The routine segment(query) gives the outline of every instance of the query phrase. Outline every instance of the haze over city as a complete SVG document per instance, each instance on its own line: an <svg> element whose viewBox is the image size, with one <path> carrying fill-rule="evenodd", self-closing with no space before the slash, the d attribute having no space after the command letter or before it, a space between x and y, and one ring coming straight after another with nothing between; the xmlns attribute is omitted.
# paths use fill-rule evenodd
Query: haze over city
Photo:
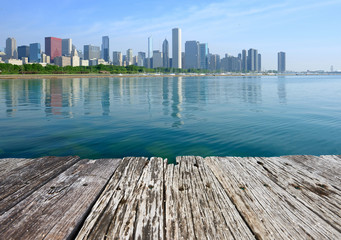
<svg viewBox="0 0 341 240"><path fill-rule="evenodd" d="M105 1L99 2L87 1L59 1L58 3L42 1L31 3L16 0L12 1L4 0L0 7L0 13L4 22L0 26L0 47L5 47L5 38L10 37L16 38L18 46L35 42L40 42L44 50L44 37L49 36L54 36L62 38L72 38L74 45L82 51L84 45L91 44L101 46L102 36L110 36L110 51L125 51L130 48L134 50L134 55L139 51L147 52L149 35L153 37L153 50L162 50L162 42L166 37L171 43L172 35L171 28L178 27L182 29L182 42L183 50L185 41L194 40L207 43L211 53L216 53L222 56L226 53L236 56L244 49L255 48L262 53L262 70L277 69L277 52L282 51L287 52L287 70L297 71L314 70L330 70L331 66L336 70L341 70L341 46L339 42L341 38L341 34L338 30L341 19L339 13L341 5L341 1L281 1L274 3L270 1L245 1L241 2L227 1L183 1L161 2L157 1L129 2L117 2Z"/></svg>

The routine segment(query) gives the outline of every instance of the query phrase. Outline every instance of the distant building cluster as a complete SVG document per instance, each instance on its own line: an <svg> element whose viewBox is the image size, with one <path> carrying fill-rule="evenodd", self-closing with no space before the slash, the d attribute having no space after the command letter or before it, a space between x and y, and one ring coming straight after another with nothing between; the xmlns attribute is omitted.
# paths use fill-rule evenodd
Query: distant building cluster
<svg viewBox="0 0 341 240"><path fill-rule="evenodd" d="M43 65L50 64L54 64L60 66L92 66L101 64L108 65L126 66L131 65L142 66L148 68L156 68L199 69L212 71L235 72L262 72L262 65L261 54L255 49L244 50L237 56L233 56L226 54L222 59L220 55L210 53L207 43L201 43L195 40L185 42L185 48L182 52L181 28L174 28L172 31L172 57L170 57L169 47L169 43L166 38L163 42L161 50L153 50L153 37L148 37L148 52L139 52L134 56L132 49L128 49L124 55L119 51L112 51L112 59L110 58L109 37L103 35L101 47L89 44L83 46L83 51L77 50L72 43L72 39L64 39L53 37L45 37L45 51L42 51L40 43L34 43L17 47L15 38L7 38L5 52L0 54L0 62L10 63L19 65L33 63L39 63ZM286 72L285 52L278 52L278 72Z"/></svg>

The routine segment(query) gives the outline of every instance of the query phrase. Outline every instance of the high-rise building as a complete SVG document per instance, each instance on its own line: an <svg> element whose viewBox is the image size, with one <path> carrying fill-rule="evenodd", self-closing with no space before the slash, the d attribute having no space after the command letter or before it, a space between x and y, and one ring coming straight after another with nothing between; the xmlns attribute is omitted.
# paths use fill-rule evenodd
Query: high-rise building
<svg viewBox="0 0 341 240"><path fill-rule="evenodd" d="M137 66L142 66L140 67L144 66L144 64L146 57L146 53L144 52L138 52L137 61Z"/></svg>
<svg viewBox="0 0 341 240"><path fill-rule="evenodd" d="M107 62L111 61L110 60L109 51L110 53L109 48L109 37L107 36L103 36L102 39L102 58Z"/></svg>
<svg viewBox="0 0 341 240"><path fill-rule="evenodd" d="M113 54L113 65L120 66L124 65L123 64L123 60L122 53L120 52L114 51Z"/></svg>
<svg viewBox="0 0 341 240"><path fill-rule="evenodd" d="M163 67L162 52L161 52L158 50L154 51L153 52L153 56L152 60L153 68L158 68Z"/></svg>
<svg viewBox="0 0 341 240"><path fill-rule="evenodd" d="M182 68L182 61L181 42L181 29L179 28L175 28L173 29L172 30L172 67L175 68Z"/></svg>
<svg viewBox="0 0 341 240"><path fill-rule="evenodd" d="M220 69L220 56L217 54L210 54L209 69L209 70L214 71L219 71Z"/></svg>
<svg viewBox="0 0 341 240"><path fill-rule="evenodd" d="M248 50L247 63L247 69L248 71L252 71L253 72L258 71L258 50L254 49L250 49Z"/></svg>
<svg viewBox="0 0 341 240"><path fill-rule="evenodd" d="M199 49L200 65L200 69L208 69L208 44L206 43L202 43L199 45Z"/></svg>
<svg viewBox="0 0 341 240"><path fill-rule="evenodd" d="M241 58L232 56L228 56L227 53L223 59L221 59L221 69L222 71L233 72L240 72L241 70Z"/></svg>
<svg viewBox="0 0 341 240"><path fill-rule="evenodd" d="M281 73L285 72L286 70L286 53L284 52L278 52L278 72Z"/></svg>
<svg viewBox="0 0 341 240"><path fill-rule="evenodd" d="M62 39L62 56L71 56L72 48L72 39Z"/></svg>
<svg viewBox="0 0 341 240"><path fill-rule="evenodd" d="M32 63L37 63L42 62L41 53L41 47L40 43L34 43L30 44L30 54L29 61Z"/></svg>
<svg viewBox="0 0 341 240"><path fill-rule="evenodd" d="M188 69L198 69L199 67L200 62L199 53L199 42L197 41L186 41L185 46L185 68Z"/></svg>
<svg viewBox="0 0 341 240"><path fill-rule="evenodd" d="M58 56L62 56L62 39L53 37L45 37L45 52L50 58L51 62L53 62L54 58L54 57Z"/></svg>
<svg viewBox="0 0 341 240"><path fill-rule="evenodd" d="M76 49L77 48L73 48L71 55L71 64L73 67L80 66L80 56L79 58L78 53Z"/></svg>
<svg viewBox="0 0 341 240"><path fill-rule="evenodd" d="M262 71L261 64L261 54L258 54L258 69L257 67L258 72L261 72Z"/></svg>
<svg viewBox="0 0 341 240"><path fill-rule="evenodd" d="M148 37L148 47L147 58L148 56L147 63L147 68L151 68L152 66L152 62L153 50L153 46L152 37L150 37L152 36Z"/></svg>
<svg viewBox="0 0 341 240"><path fill-rule="evenodd" d="M242 50L242 54L240 55L242 55L241 60L242 61L241 64L242 70L243 72L247 72L248 71L247 62L247 52L246 50Z"/></svg>
<svg viewBox="0 0 341 240"><path fill-rule="evenodd" d="M6 52L6 58L9 59L17 59L18 57L17 48L16 39L14 38L7 38L6 43L6 49L5 54Z"/></svg>
<svg viewBox="0 0 341 240"><path fill-rule="evenodd" d="M84 58L85 60L98 59L100 58L100 47L98 46L88 45L84 45Z"/></svg>
<svg viewBox="0 0 341 240"><path fill-rule="evenodd" d="M126 58L127 65L132 65L133 63L133 50L132 49L128 49L127 51Z"/></svg>
<svg viewBox="0 0 341 240"><path fill-rule="evenodd" d="M18 59L22 60L23 57L25 57L29 58L29 51L30 47L29 46L25 46L25 45L23 46L18 46Z"/></svg>
<svg viewBox="0 0 341 240"><path fill-rule="evenodd" d="M169 45L167 40L166 38L163 42L162 46L163 62L163 66L164 68L168 68L170 67L169 62Z"/></svg>

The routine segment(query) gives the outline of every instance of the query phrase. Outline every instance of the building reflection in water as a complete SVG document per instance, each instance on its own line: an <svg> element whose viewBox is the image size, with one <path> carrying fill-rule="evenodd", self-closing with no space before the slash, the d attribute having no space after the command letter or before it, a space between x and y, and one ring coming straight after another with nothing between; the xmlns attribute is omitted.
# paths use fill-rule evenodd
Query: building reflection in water
<svg viewBox="0 0 341 240"><path fill-rule="evenodd" d="M260 77L246 77L248 78L243 78L241 81L241 85L239 90L237 91L241 94L243 101L248 103L253 104L261 103L262 101L262 94L261 81Z"/></svg>
<svg viewBox="0 0 341 240"><path fill-rule="evenodd" d="M278 93L279 103L284 104L286 104L287 100L286 99L286 77L284 76L278 76L278 83L277 87Z"/></svg>
<svg viewBox="0 0 341 240"><path fill-rule="evenodd" d="M142 114L148 114L152 118L154 113L169 117L172 127L181 127L187 119L198 119L197 111L202 111L208 105L224 103L228 112L229 105L232 107L245 101L255 107L262 102L262 85L261 78L254 77L236 78L199 78L165 77L163 78L84 78L44 79L9 81L0 81L0 90L2 94L7 116L12 117L19 108L26 111L29 104L29 110L43 110L47 116L59 116L67 118L81 115L110 116L113 112L120 111L138 111ZM278 96L281 103L286 103L285 78L278 78Z"/></svg>
<svg viewBox="0 0 341 240"><path fill-rule="evenodd" d="M172 111L171 116L173 117L174 121L172 125L174 127L179 127L184 124L181 114L182 109L181 107L183 98L182 95L183 78L181 77L177 77L172 79L173 81L172 100L172 107L171 105Z"/></svg>

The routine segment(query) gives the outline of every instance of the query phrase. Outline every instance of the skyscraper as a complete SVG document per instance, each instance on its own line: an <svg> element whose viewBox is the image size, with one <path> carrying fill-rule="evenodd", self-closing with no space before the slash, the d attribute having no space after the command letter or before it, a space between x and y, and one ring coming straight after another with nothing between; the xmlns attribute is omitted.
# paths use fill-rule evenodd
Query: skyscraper
<svg viewBox="0 0 341 240"><path fill-rule="evenodd" d="M172 30L172 67L175 68L182 68L182 64L181 43L181 29L179 28L175 28L173 29Z"/></svg>
<svg viewBox="0 0 341 240"><path fill-rule="evenodd" d="M148 37L148 47L147 58L148 56L147 63L147 68L151 68L152 66L152 59L151 59L153 55L153 46L152 37L150 37L152 36Z"/></svg>
<svg viewBox="0 0 341 240"><path fill-rule="evenodd" d="M72 39L62 39L62 56L71 56L72 46Z"/></svg>
<svg viewBox="0 0 341 240"><path fill-rule="evenodd" d="M241 66L242 64L242 70L243 72L247 72L248 71L247 62L247 54L246 50L242 50L242 61Z"/></svg>
<svg viewBox="0 0 341 240"><path fill-rule="evenodd" d="M45 51L46 55L50 56L50 59L52 63L54 58L54 57L63 55L62 54L62 39L53 37L45 37Z"/></svg>
<svg viewBox="0 0 341 240"><path fill-rule="evenodd" d="M98 59L100 58L100 47L98 46L88 45L84 45L84 58L85 60Z"/></svg>
<svg viewBox="0 0 341 240"><path fill-rule="evenodd" d="M109 48L109 37L107 36L103 36L102 39L102 58L107 62L111 61L110 60L109 51L110 53Z"/></svg>
<svg viewBox="0 0 341 240"><path fill-rule="evenodd" d="M286 70L286 53L284 52L279 52L278 55L278 72L281 73L285 72Z"/></svg>
<svg viewBox="0 0 341 240"><path fill-rule="evenodd" d="M262 71L261 64L261 54L258 54L258 69L257 67L258 72L261 72Z"/></svg>
<svg viewBox="0 0 341 240"><path fill-rule="evenodd" d="M6 52L6 58L8 59L12 58L13 59L17 59L18 57L17 48L16 39L14 38L7 38L6 43L6 49L5 54Z"/></svg>
<svg viewBox="0 0 341 240"><path fill-rule="evenodd" d="M40 43L34 43L30 44L30 54L29 61L33 63L37 63L42 62L41 55L41 47Z"/></svg>
<svg viewBox="0 0 341 240"><path fill-rule="evenodd" d="M252 71L253 72L258 71L258 51L255 49L250 49L248 50L247 63L247 69L248 71Z"/></svg>
<svg viewBox="0 0 341 240"><path fill-rule="evenodd" d="M208 45L207 43L203 43L199 45L199 51L200 65L200 69L208 69Z"/></svg>
<svg viewBox="0 0 341 240"><path fill-rule="evenodd" d="M154 50L156 51L153 51L153 60L152 58L153 64L153 68L158 68L163 66L162 54L163 53L158 50Z"/></svg>
<svg viewBox="0 0 341 240"><path fill-rule="evenodd" d="M25 57L29 58L29 48L30 50L29 46L18 46L18 59L22 60L23 57Z"/></svg>
<svg viewBox="0 0 341 240"><path fill-rule="evenodd" d="M185 68L188 69L198 69L199 67L200 62L199 53L199 42L197 41L186 41L185 46Z"/></svg>
<svg viewBox="0 0 341 240"><path fill-rule="evenodd" d="M124 65L123 64L122 52L121 54L121 52L114 51L113 54L113 65L120 66Z"/></svg>
<svg viewBox="0 0 341 240"><path fill-rule="evenodd" d="M126 55L126 59L127 65L132 65L133 63L133 53L132 49L128 49Z"/></svg>
<svg viewBox="0 0 341 240"><path fill-rule="evenodd" d="M142 66L140 67L144 66L144 64L146 56L145 52L138 52L137 61L137 66Z"/></svg>
<svg viewBox="0 0 341 240"><path fill-rule="evenodd" d="M168 68L170 67L169 62L169 45L167 40L166 38L163 42L162 48L163 60L163 66L164 68Z"/></svg>

